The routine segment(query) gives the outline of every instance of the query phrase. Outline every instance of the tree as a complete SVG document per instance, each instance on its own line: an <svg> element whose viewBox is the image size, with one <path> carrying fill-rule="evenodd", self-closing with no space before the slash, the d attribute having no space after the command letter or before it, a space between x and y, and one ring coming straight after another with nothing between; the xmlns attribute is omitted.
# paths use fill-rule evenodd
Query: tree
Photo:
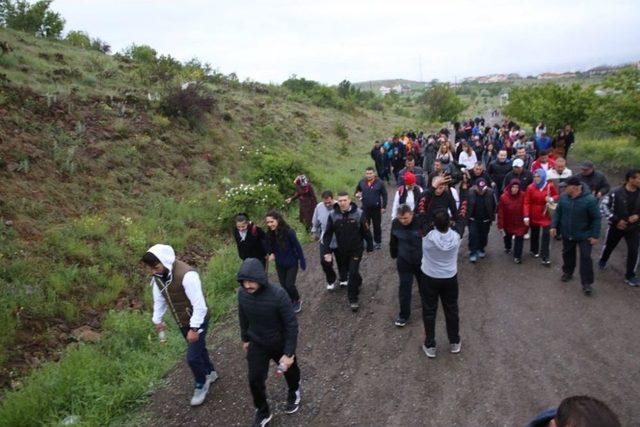
<svg viewBox="0 0 640 427"><path fill-rule="evenodd" d="M0 0L0 26L26 32L40 37L49 38L59 38L64 28L65 21L59 13L51 11L50 6L53 0L41 0L31 4L25 0Z"/></svg>
<svg viewBox="0 0 640 427"><path fill-rule="evenodd" d="M516 88L509 93L509 103L504 110L505 115L521 120L534 127L542 120L550 132L554 132L568 123L577 129L583 125L588 118L588 113L595 100L593 87L584 88L577 84L569 86L562 86L556 83L545 83L547 84Z"/></svg>
<svg viewBox="0 0 640 427"><path fill-rule="evenodd" d="M603 130L617 134L628 134L640 139L640 70L630 67L619 71L605 80L603 84L606 93L598 98L598 102L593 104L594 106L589 116L589 124L595 130Z"/></svg>
<svg viewBox="0 0 640 427"><path fill-rule="evenodd" d="M425 114L429 119L441 121L454 121L457 117L466 107L462 101L448 85L444 84L435 84L426 91L420 96L419 101L424 107Z"/></svg>
<svg viewBox="0 0 640 427"><path fill-rule="evenodd" d="M347 80L343 80L343 81L339 83L337 90L339 96L343 98L348 98L351 94L352 89L354 89L351 85L351 83Z"/></svg>
<svg viewBox="0 0 640 427"><path fill-rule="evenodd" d="M147 45L140 45L132 44L131 46L124 50L123 55L137 62L146 64L153 63L157 61L157 51L151 47Z"/></svg>
<svg viewBox="0 0 640 427"><path fill-rule="evenodd" d="M89 36L86 32L80 31L70 31L65 38L67 42L74 46L82 48L87 49L91 48L91 40Z"/></svg>

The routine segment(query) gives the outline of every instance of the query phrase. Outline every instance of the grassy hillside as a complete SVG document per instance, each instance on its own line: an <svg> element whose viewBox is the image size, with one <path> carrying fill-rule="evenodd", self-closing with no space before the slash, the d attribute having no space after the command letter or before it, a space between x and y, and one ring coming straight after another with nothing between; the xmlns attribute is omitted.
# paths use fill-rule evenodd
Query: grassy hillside
<svg viewBox="0 0 640 427"><path fill-rule="evenodd" d="M13 50L0 56L0 173L3 182L0 203L0 381L15 390L51 386L58 364L39 369L47 374L23 382L23 374L49 360L73 360L73 367L82 368L92 356L104 361L131 357L124 349L135 351L141 360L160 350L165 369L175 360L176 348L148 349L150 297L139 259L149 245L158 242L172 243L180 256L204 271L206 292L214 311L222 312L235 285L232 274L237 260L226 244L230 217L241 208L261 215L268 207L281 207L296 172L309 173L317 190L350 188L369 162L368 151L372 140L396 130L420 125L393 113L355 110L346 113L293 100L286 89L207 74L186 67L170 82L151 79L148 67L126 58L76 48L59 41L47 41L0 28L0 42L6 42ZM182 118L169 118L160 113L164 96L170 86L199 78L215 98L215 110L194 124ZM73 329L86 324L103 336L99 345L76 344ZM45 403L53 391L63 400L71 384L58 381L40 396ZM0 420L21 420L5 416L34 408L7 409L20 391L8 393ZM63 414L59 406L48 407L48 420L52 422ZM132 334L132 341L119 341L118 333ZM127 403L146 387L122 398ZM264 180L262 186L240 186Z"/></svg>

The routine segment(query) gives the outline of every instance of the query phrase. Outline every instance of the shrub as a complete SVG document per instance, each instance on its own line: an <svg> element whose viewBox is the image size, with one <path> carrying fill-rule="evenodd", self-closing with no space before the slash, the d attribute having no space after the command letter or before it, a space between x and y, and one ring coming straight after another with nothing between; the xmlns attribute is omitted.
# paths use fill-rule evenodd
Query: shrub
<svg viewBox="0 0 640 427"><path fill-rule="evenodd" d="M261 218L269 209L280 209L283 205L283 198L276 185L259 180L257 184L241 184L235 187L228 189L218 201L218 214L216 223L219 230L225 230L232 226L234 217L240 212L245 212L252 218L256 219Z"/></svg>
<svg viewBox="0 0 640 427"><path fill-rule="evenodd" d="M91 40L89 36L86 32L80 31L70 31L65 38L67 42L74 46L86 49L89 49L91 46Z"/></svg>
<svg viewBox="0 0 640 427"><path fill-rule="evenodd" d="M348 139L349 135L346 127L344 123L342 122L337 122L335 125L335 133L339 138L344 140Z"/></svg>
<svg viewBox="0 0 640 427"><path fill-rule="evenodd" d="M296 176L306 171L304 164L300 159L286 152L278 153L267 152L263 153L259 151L252 153L251 162L252 166L249 181L252 182L263 181L275 185L282 196L290 196L294 190L294 186L293 181ZM308 177L313 181L312 177Z"/></svg>
<svg viewBox="0 0 640 427"><path fill-rule="evenodd" d="M162 99L160 105L160 110L166 117L175 117L184 118L192 128L198 127L205 114L213 112L216 106L216 100L212 92L199 82L195 84L191 84L185 87L175 86L169 89Z"/></svg>
<svg viewBox="0 0 640 427"><path fill-rule="evenodd" d="M132 44L131 46L124 50L123 55L128 58L134 61L141 63L152 63L156 61L157 51L151 47L147 45L140 45Z"/></svg>
<svg viewBox="0 0 640 427"><path fill-rule="evenodd" d="M46 38L59 38L64 27L65 21L59 13L51 11L49 8L53 0L40 0L32 4L26 0L3 0L0 4L0 26L5 26L9 28Z"/></svg>

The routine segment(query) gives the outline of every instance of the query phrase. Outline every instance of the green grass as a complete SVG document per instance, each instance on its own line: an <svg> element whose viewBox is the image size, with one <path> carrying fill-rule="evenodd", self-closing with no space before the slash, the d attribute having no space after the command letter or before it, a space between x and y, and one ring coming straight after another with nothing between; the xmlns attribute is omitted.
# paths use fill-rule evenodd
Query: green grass
<svg viewBox="0 0 640 427"><path fill-rule="evenodd" d="M606 136L600 137L587 134L577 134L575 143L572 147L570 155L573 160L579 161L588 159L594 162L599 168L614 172L621 172L631 168L637 168L640 164L640 142L630 137L621 136L615 137Z"/></svg>

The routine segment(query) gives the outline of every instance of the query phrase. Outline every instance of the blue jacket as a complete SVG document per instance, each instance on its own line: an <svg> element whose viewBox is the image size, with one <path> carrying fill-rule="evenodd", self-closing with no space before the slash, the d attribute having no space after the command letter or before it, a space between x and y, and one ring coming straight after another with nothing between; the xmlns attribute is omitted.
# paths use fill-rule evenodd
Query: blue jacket
<svg viewBox="0 0 640 427"><path fill-rule="evenodd" d="M562 235L573 240L585 240L589 238L598 238L600 234L601 218L597 200L590 192L589 188L584 183L582 186L582 192L577 198L570 198L565 192L561 196L554 216L552 222L551 228L556 228L560 225Z"/></svg>
<svg viewBox="0 0 640 427"><path fill-rule="evenodd" d="M299 261L301 270L306 270L306 262L302 248L297 238L295 231L290 230L287 237L284 247L274 238L269 238L269 251L275 255L275 262L277 266L288 268L295 267Z"/></svg>
<svg viewBox="0 0 640 427"><path fill-rule="evenodd" d="M552 139L547 136L543 136L545 137L540 137L535 139L535 146L538 152L544 151L548 150L552 148Z"/></svg>

